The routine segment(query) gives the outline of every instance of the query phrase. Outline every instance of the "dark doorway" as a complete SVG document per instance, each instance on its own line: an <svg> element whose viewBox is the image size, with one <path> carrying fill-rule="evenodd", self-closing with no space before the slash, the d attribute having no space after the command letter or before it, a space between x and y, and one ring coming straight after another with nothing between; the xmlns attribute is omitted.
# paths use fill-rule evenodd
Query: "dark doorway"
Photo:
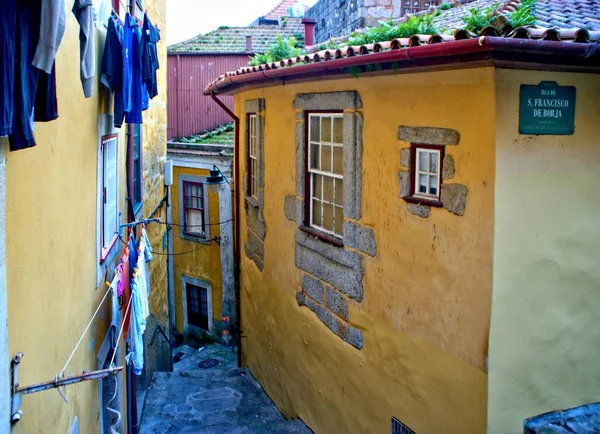
<svg viewBox="0 0 600 434"><path fill-rule="evenodd" d="M187 306L188 324L201 328L208 331L209 318L208 307L208 289L188 283L186 284L187 300Z"/></svg>

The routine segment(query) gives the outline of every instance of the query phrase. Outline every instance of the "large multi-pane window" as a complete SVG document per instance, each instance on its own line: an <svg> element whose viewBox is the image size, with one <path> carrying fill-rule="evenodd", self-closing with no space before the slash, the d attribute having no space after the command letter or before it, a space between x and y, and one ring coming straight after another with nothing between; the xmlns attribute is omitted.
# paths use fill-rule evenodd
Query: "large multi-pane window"
<svg viewBox="0 0 600 434"><path fill-rule="evenodd" d="M257 115L253 114L248 116L248 191L247 195L257 200L258 194L258 168L259 148L258 125L258 120Z"/></svg>
<svg viewBox="0 0 600 434"><path fill-rule="evenodd" d="M184 182L182 184L183 188L184 222L184 233L195 236L205 236L205 223L204 194L204 187L202 183L190 182Z"/></svg>
<svg viewBox="0 0 600 434"><path fill-rule="evenodd" d="M309 113L308 174L310 181L310 207L308 217L310 227L341 238L343 233L343 119L343 113Z"/></svg>
<svg viewBox="0 0 600 434"><path fill-rule="evenodd" d="M429 199L437 200L440 196L441 170L441 149L437 148L426 148L415 146L415 152L414 185L414 196Z"/></svg>

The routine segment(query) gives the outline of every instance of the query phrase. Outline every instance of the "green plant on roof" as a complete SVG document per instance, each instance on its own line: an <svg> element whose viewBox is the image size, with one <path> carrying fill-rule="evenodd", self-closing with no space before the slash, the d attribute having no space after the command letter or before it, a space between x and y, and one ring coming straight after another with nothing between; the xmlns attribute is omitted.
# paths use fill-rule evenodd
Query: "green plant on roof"
<svg viewBox="0 0 600 434"><path fill-rule="evenodd" d="M442 3L439 7L438 11L439 10L448 10L452 8L452 4L450 3Z"/></svg>
<svg viewBox="0 0 600 434"><path fill-rule="evenodd" d="M281 18L281 27L286 27L288 23L288 21L287 16L286 18L285 16Z"/></svg>
<svg viewBox="0 0 600 434"><path fill-rule="evenodd" d="M219 25L218 30L222 30L230 28L227 26L222 25L224 26L220 26Z"/></svg>
<svg viewBox="0 0 600 434"><path fill-rule="evenodd" d="M471 32L478 33L486 27L489 26L496 17L495 13L494 13L498 5L494 5L484 9L479 9L473 8L469 9L467 15L464 17L462 19L465 25L465 29Z"/></svg>
<svg viewBox="0 0 600 434"><path fill-rule="evenodd" d="M475 33L479 33L487 26L493 25L498 15L497 10L500 4L496 4L483 10L473 8L469 10L467 16L463 17L463 21L465 24L465 29ZM511 28L535 24L536 20L535 11L536 0L522 0L517 10L504 14Z"/></svg>
<svg viewBox="0 0 600 434"><path fill-rule="evenodd" d="M299 56L301 53L297 40L293 37L288 38L284 38L280 35L278 35L275 43L271 45L267 51L262 54L258 54L251 59L249 63L250 66L257 66L261 64L269 63Z"/></svg>
<svg viewBox="0 0 600 434"><path fill-rule="evenodd" d="M535 10L536 0L522 0L517 10L512 12L508 14L509 24L514 28L522 26L533 25L536 21Z"/></svg>
<svg viewBox="0 0 600 434"><path fill-rule="evenodd" d="M369 28L366 32L360 33L356 32L351 35L347 42L350 45L358 45L371 44L376 42L389 41L398 38L404 38L409 37L415 34L435 34L439 32L433 22L434 16L430 14L423 14L425 15L414 16L396 25L390 20L381 22L379 26Z"/></svg>

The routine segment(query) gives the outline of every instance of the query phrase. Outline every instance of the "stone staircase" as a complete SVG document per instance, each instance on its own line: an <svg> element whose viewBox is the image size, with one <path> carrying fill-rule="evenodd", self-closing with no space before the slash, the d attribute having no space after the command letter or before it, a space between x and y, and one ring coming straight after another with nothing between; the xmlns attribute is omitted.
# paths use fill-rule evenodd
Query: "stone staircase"
<svg viewBox="0 0 600 434"><path fill-rule="evenodd" d="M183 359L174 365L174 372L156 372L146 394L140 429L140 434L186 433L223 434L257 434L270 433L293 434L308 434L313 432L300 420L286 420L248 370L236 368L236 355L228 348L216 344L210 345L199 351L188 347L183 347L173 353L183 353Z"/></svg>

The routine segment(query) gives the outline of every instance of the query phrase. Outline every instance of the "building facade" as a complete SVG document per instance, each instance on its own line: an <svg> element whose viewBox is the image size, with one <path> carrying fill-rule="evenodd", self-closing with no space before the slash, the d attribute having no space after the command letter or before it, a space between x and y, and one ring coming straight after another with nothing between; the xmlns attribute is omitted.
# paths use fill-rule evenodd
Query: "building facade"
<svg viewBox="0 0 600 434"><path fill-rule="evenodd" d="M52 380L64 370L65 377L106 368L111 355L111 301L104 298L123 247L115 233L120 231L119 225L130 222L128 192L135 190L134 218L148 217L160 203L165 193L163 168L166 151L166 69L159 70L157 76L159 94L151 100L142 125L113 127L113 97L100 82L100 68L107 27L98 21L87 35L93 42L92 96L85 99L80 82L80 25L68 8L66 31L56 58L56 87L59 104L59 119L35 125L36 147L8 153L7 139L2 141L4 152L2 185L6 190L5 232L11 235L6 237L6 276L8 352L3 365L8 368L13 355L24 353L18 368L18 382L21 387ZM111 406L123 416L119 430L134 432L138 417L132 412L135 392L130 376L124 371L100 381L86 381L61 389L67 403L56 390L22 396L22 418L13 428L18 432L110 432L110 422L105 409L116 386L117 392ZM161 247L167 227L156 224L147 226L149 240L157 254L149 264L152 286L149 303L151 312L145 337L147 346L159 326L166 328L169 322L166 295L167 263ZM162 369L169 360L169 345L157 339L153 346L147 348L145 371L136 381L141 387L155 369ZM146 0L143 7L164 36L166 5L165 0ZM114 9L122 20L129 9L124 2L96 2L105 12ZM115 366L125 366L125 344L122 337L115 360ZM166 46L161 42L157 45L159 61L166 65ZM134 1L131 13L143 18L143 10ZM9 432L9 417L3 417L0 432ZM156 215L165 221L166 213L163 206ZM77 344L89 323L89 330Z"/></svg>
<svg viewBox="0 0 600 434"><path fill-rule="evenodd" d="M593 164L600 157L593 145L598 134L596 98L600 84L590 52L598 48L585 30L559 33L564 42L549 42L552 33L525 29L516 40L499 36L442 40L434 36L334 50L324 51L257 70L250 67L215 80L204 92L234 93L241 143L239 180L245 183L240 195L239 221L241 244L241 320L244 361L287 417L300 417L317 433L387 432L391 426L408 427L418 433L520 433L526 421L544 413L565 410L600 401L592 365L598 357L594 319L599 314L594 293L599 277L592 259L598 256L595 228L598 196L590 186L599 178ZM574 111L536 111L528 120L519 116L532 107L574 107ZM558 132L545 129L571 112L573 123ZM522 86L540 92L538 98L526 99ZM539 126L538 133L526 132L527 122ZM557 92L575 92L576 97L559 98Z"/></svg>

